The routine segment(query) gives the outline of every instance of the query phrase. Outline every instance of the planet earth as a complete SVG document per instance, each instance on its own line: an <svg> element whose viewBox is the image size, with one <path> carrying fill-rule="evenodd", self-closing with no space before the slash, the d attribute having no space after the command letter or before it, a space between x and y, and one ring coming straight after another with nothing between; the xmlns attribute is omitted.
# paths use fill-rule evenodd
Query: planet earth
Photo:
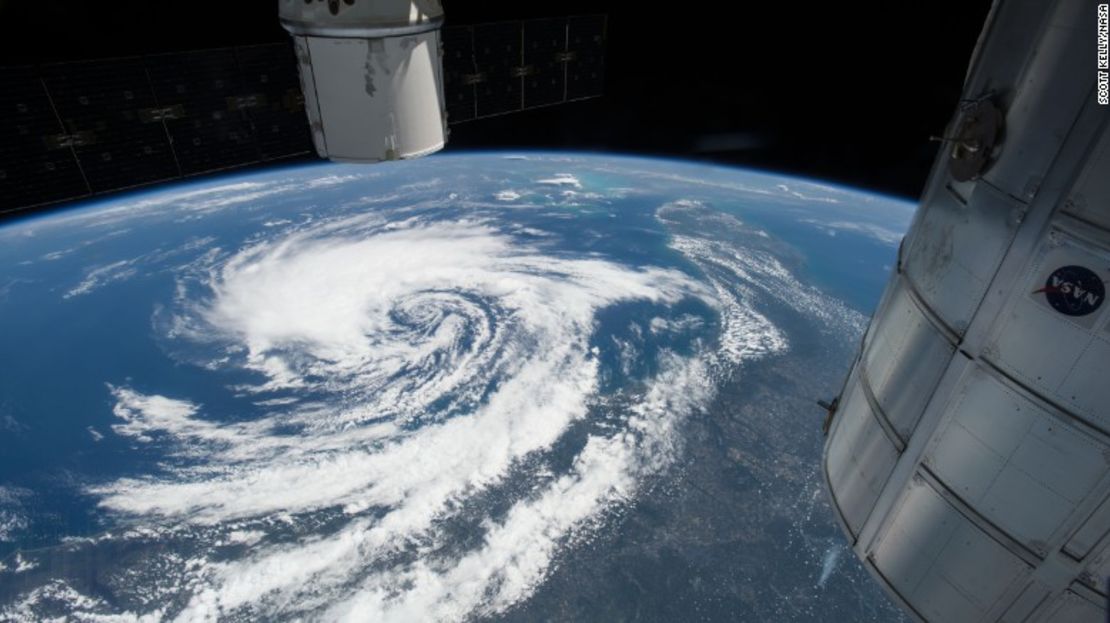
<svg viewBox="0 0 1110 623"><path fill-rule="evenodd" d="M891 621L902 616L858 563L829 509L820 469L822 411L813 401L837 395L915 208L904 200L794 177L690 162L576 153L461 153L373 166L325 164L276 168L127 194L9 222L0 232L0 621L114 621Z"/></svg>

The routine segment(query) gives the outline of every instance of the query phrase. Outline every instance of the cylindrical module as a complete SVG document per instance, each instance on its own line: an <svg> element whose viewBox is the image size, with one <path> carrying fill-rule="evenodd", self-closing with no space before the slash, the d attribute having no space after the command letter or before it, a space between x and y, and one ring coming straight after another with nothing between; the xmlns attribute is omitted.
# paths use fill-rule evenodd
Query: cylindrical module
<svg viewBox="0 0 1110 623"><path fill-rule="evenodd" d="M306 110L318 155L335 161L368 163L423 156L443 148L447 135L439 30L444 19L439 0L279 0L279 15L283 26L293 35Z"/></svg>
<svg viewBox="0 0 1110 623"><path fill-rule="evenodd" d="M1106 301L1110 271L1110 108L1097 103L1095 37L1099 3L1093 0L996 0L973 56L959 109L945 136L915 220L900 249L896 271L870 324L857 359L830 417L823 468L834 511L857 553L876 580L914 617L930 621L1104 621L1110 575L1110 305Z"/></svg>

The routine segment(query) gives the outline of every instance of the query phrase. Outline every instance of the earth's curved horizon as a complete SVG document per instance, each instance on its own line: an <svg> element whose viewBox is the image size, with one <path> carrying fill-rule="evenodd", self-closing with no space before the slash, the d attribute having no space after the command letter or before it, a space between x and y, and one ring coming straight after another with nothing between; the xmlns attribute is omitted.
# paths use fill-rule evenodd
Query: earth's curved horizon
<svg viewBox="0 0 1110 623"><path fill-rule="evenodd" d="M901 616L852 555L825 501L819 470L821 413L812 400L836 394L915 208L905 200L798 177L674 160L566 152L452 153L371 167L325 163L238 174L123 195L0 224L0 347L7 368L0 387L0 621L64 617L75 621L354 620L893 620Z"/></svg>

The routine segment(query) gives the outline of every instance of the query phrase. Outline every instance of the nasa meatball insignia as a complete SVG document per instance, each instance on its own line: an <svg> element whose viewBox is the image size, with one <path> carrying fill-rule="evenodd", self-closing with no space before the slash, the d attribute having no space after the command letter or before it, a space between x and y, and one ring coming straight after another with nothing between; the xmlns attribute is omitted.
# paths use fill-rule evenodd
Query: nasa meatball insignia
<svg viewBox="0 0 1110 623"><path fill-rule="evenodd" d="M1058 312L1071 316L1084 316L1092 313L1099 309L1105 297L1105 287L1101 278L1094 271L1082 266L1072 265L1058 268L1049 276L1043 288L1036 290L1033 294L1044 293L1048 304Z"/></svg>

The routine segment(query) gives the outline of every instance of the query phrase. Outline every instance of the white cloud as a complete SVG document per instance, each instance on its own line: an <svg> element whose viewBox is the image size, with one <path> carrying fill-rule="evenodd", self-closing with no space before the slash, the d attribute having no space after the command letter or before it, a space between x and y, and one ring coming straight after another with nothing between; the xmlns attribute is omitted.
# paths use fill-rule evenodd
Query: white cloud
<svg viewBox="0 0 1110 623"><path fill-rule="evenodd" d="M267 407L280 406L292 404L299 402L301 400L296 397L280 397L282 398L277 398L255 401L254 404L258 406Z"/></svg>
<svg viewBox="0 0 1110 623"><path fill-rule="evenodd" d="M23 500L29 496L30 492L22 488L0 486L0 542L11 541L15 539L17 534L28 527L28 520L23 505Z"/></svg>
<svg viewBox="0 0 1110 623"><path fill-rule="evenodd" d="M16 553L14 560L15 565L13 569L15 573L24 573L38 567L38 563L23 557L21 553Z"/></svg>
<svg viewBox="0 0 1110 623"><path fill-rule="evenodd" d="M93 623L156 623L164 619L161 609L142 615L131 613L109 613L111 606L102 599L86 596L60 580L55 580L21 595L19 600L0 610L0 620L11 621L48 621L55 623L72 620ZM53 617L48 619L41 615L42 610L55 611L60 608L72 612L82 613L80 617Z"/></svg>
<svg viewBox="0 0 1110 623"><path fill-rule="evenodd" d="M570 186L577 189L581 189L582 185L578 178L572 174L568 173L558 173L552 177L536 180L536 184L559 186Z"/></svg>
<svg viewBox="0 0 1110 623"><path fill-rule="evenodd" d="M854 334L862 331L866 321L863 315L849 308L842 302L801 281L773 254L765 250L742 247L729 243L685 236L675 236L670 245L700 266L717 292L716 303L721 313L722 331L720 339L724 355L736 361L785 350L788 346L786 336L756 308L755 303L761 301L783 305L804 315L815 318L821 329L837 335Z"/></svg>
<svg viewBox="0 0 1110 623"><path fill-rule="evenodd" d="M891 246L897 246L903 237L903 233L871 223L833 220L829 221L814 219L802 219L801 222L809 224L831 235L835 235L839 231L851 232L873 238L884 244Z"/></svg>
<svg viewBox="0 0 1110 623"><path fill-rule="evenodd" d="M109 385L110 390L117 400L112 413L123 422L112 426L113 432L144 442L152 442L151 433L169 432L179 436L197 437L200 430L214 430L216 429L192 418L199 407L186 401L175 400L160 396L146 396L126 388L117 388Z"/></svg>
<svg viewBox="0 0 1110 623"><path fill-rule="evenodd" d="M64 222L70 218L83 221L89 221L97 225L109 224L121 219L129 218L139 213L152 214L170 211L176 213L181 211L199 213L213 212L228 207L252 202L278 194L287 193L297 187L293 185L268 181L245 181L211 186L183 191L160 192L138 200L122 203L115 207L100 207L96 210L79 212L70 217L64 216L60 219L53 219L51 224Z"/></svg>
<svg viewBox="0 0 1110 623"><path fill-rule="evenodd" d="M650 320L649 328L653 334L670 333L680 333L700 328L705 324L701 317L690 314L684 314L674 319L670 319L659 317L655 317Z"/></svg>
<svg viewBox="0 0 1110 623"><path fill-rule="evenodd" d="M365 178L360 174L337 175L329 175L311 178L305 184L307 188L316 188L339 185Z"/></svg>
<svg viewBox="0 0 1110 623"><path fill-rule="evenodd" d="M810 203L824 203L837 204L842 201L835 197L831 197L827 195L807 194L790 187L785 184L780 183L775 186L784 193L790 196L804 201ZM826 186L819 186L803 183L802 184L814 190L821 190L825 192L829 192L830 188Z"/></svg>
<svg viewBox="0 0 1110 623"><path fill-rule="evenodd" d="M67 299L86 294L112 283L126 280L138 274L136 266L137 260L121 260L109 264L88 269L83 280L64 294L62 298Z"/></svg>
<svg viewBox="0 0 1110 623"><path fill-rule="evenodd" d="M753 307L744 284L755 276L734 260L744 256L734 253L732 259L722 252L723 246L699 239L682 236L672 238L671 246L686 255L702 267L716 292L714 302L721 315L721 328L720 339L721 353L727 361L737 362L787 349L786 337L771 321ZM724 276L718 273L722 268L728 272ZM759 278L767 276L760 271Z"/></svg>

